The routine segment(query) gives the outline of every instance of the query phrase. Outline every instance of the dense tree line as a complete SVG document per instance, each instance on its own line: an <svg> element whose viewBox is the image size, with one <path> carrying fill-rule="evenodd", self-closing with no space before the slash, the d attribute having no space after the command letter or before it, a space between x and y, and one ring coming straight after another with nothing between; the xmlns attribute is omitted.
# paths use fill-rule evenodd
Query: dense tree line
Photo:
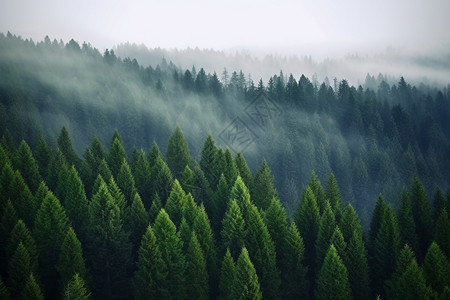
<svg viewBox="0 0 450 300"><path fill-rule="evenodd" d="M293 218L289 217L279 198L272 173L266 162L262 162L258 171L252 175L242 154L231 156L230 151L218 148L210 135L204 141L199 164L191 157L185 137L178 126L170 135L166 154L162 154L155 142L147 154L143 148L128 156L119 133L115 131L107 148L95 138L81 157L76 154L68 131L63 126L53 149L44 138L33 151L24 140L16 147L3 138L0 144L0 262L1 268L0 291L2 299L126 299L131 298L198 299L373 299L379 295L382 299L448 299L450 295L450 190L445 193L438 188L431 202L421 180L416 176L401 193L399 206L395 210L380 194L376 203L369 230L365 231L352 204L345 205L335 176L331 172L324 186L313 171L303 189Z"/></svg>

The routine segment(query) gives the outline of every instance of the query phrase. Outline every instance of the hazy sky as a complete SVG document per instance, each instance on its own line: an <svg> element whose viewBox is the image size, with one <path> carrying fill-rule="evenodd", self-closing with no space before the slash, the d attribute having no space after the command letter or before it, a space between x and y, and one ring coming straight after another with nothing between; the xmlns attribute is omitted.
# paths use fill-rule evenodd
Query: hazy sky
<svg viewBox="0 0 450 300"><path fill-rule="evenodd" d="M47 34L52 38L62 38L66 43L71 37L80 42L87 41L102 50L122 42L143 43L149 47L178 48L192 47L222 49L242 48L272 52L327 55L339 51L351 52L382 51L389 47L402 49L426 51L436 49L445 49L450 46L450 0L363 0L275 1L261 0L255 1L233 0L221 1L191 0L103 1L81 0L72 1L50 0L37 1L13 0L0 0L0 31L5 33L9 30L15 34L41 41Z"/></svg>

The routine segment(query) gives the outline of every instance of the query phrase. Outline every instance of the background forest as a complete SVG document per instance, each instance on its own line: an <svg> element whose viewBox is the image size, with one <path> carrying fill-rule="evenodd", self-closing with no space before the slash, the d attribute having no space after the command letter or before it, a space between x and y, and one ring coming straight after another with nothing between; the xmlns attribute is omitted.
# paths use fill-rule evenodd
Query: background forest
<svg viewBox="0 0 450 300"><path fill-rule="evenodd" d="M379 295L384 299L449 298L450 211L449 170L450 102L448 90L425 85L411 86L403 77L392 83L382 75L375 77L368 75L364 86L350 86L346 80L319 83L302 75L299 79L281 73L256 83L241 71L208 74L199 65L187 70L163 59L157 66L141 66L136 59L117 57L112 50L101 53L90 45L46 39L38 43L8 34L0 36L0 107L1 275L1 297L59 298L90 294L94 298L217 298L263 298L372 299ZM258 128L244 112L261 93L268 96L278 113ZM236 117L256 135L251 144L241 150L222 135Z"/></svg>

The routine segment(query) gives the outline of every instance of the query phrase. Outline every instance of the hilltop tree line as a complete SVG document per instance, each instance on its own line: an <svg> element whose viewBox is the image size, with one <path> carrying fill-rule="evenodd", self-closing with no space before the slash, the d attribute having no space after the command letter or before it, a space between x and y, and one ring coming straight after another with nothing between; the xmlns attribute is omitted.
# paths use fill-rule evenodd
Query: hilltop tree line
<svg viewBox="0 0 450 300"><path fill-rule="evenodd" d="M251 172L242 154L232 155L230 150L217 147L211 135L204 141L199 161L192 158L185 137L178 127L170 134L166 154L162 154L156 142L148 151L136 148L129 157L124 148L121 135L115 131L107 148L96 138L86 147L82 158L76 154L68 130L63 126L54 149L43 138L33 151L23 139L17 148L5 134L0 142L0 264L1 268L0 299L152 299L373 299L378 296L384 299L448 299L450 295L450 191L436 190L431 202L419 177L414 177L409 187L399 191L401 200L396 210L379 194L368 231L364 231L354 207L342 198L336 178L331 172L323 185L313 171L303 189L293 217L289 217L274 185L275 178L264 160L255 174Z"/></svg>
<svg viewBox="0 0 450 300"><path fill-rule="evenodd" d="M304 184L314 170L320 181L325 182L332 171L339 182L346 203L352 203L362 218L363 225L366 229L378 194L382 192L396 209L402 199L397 191L410 184L417 174L431 197L437 185L445 189L449 186L450 162L450 123L446 120L450 114L449 90L426 85L411 86L402 76L396 83L381 75L377 77L368 75L363 86L353 87L346 80L326 79L321 83L314 76L311 80L305 76L298 78L282 73L273 76L265 83L261 80L255 81L242 71L221 71L211 74L205 72L203 68L182 69L164 59L157 66L141 66L136 59L118 57L111 49L102 53L87 43L80 44L72 39L67 43L47 38L37 43L8 33L0 36L0 132L8 132L16 146L24 138L32 148L38 148L40 137L44 137L53 146L61 126L66 125L74 139L75 152L80 156L85 146L96 136L104 145L108 142L111 128L116 128L121 132L126 153L131 156L134 148L149 148L154 140L165 151L171 131L177 124L183 128L192 153L196 158L200 155L203 137L212 134L219 145L226 146L217 135L263 91L281 108L281 116L271 119L267 127L246 151L248 164L251 170L256 171L263 158L271 165L280 199L287 210L289 217L293 216Z"/></svg>

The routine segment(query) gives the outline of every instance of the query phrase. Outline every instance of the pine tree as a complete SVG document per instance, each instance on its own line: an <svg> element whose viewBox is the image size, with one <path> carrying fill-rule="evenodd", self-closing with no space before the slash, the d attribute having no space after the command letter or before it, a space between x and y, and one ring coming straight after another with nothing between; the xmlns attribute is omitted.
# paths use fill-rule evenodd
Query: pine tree
<svg viewBox="0 0 450 300"><path fill-rule="evenodd" d="M316 251L316 264L319 268L321 266L326 254L330 244L330 241L336 226L335 218L329 201L326 199L325 207L324 211L320 219L320 221L317 238L315 243Z"/></svg>
<svg viewBox="0 0 450 300"><path fill-rule="evenodd" d="M233 284L232 293L232 299L262 299L262 294L260 290L260 287L257 274L248 254L247 249L244 247L237 261L236 268L236 272L235 279Z"/></svg>
<svg viewBox="0 0 450 300"><path fill-rule="evenodd" d="M160 155L156 157L155 162L150 169L150 178L151 194L157 193L161 200L163 206L165 206L165 202L167 199L171 190L173 180L172 175L169 168L163 159Z"/></svg>
<svg viewBox="0 0 450 300"><path fill-rule="evenodd" d="M46 288L46 296L52 297L56 295L57 291L57 286L53 284L53 283L58 281L59 276L57 271L58 255L55 255L59 252L65 236L69 227L69 221L64 210L59 201L55 196L49 193L42 203L36 215L34 234L39 253L40 277L43 284Z"/></svg>
<svg viewBox="0 0 450 300"><path fill-rule="evenodd" d="M150 178L151 177L150 172L150 166L143 150L140 150L138 156L136 166L134 170L134 174L135 184L137 190L142 198L144 205L147 209L151 206L150 202L152 194Z"/></svg>
<svg viewBox="0 0 450 300"><path fill-rule="evenodd" d="M37 190L42 179L39 172L38 165L34 157L30 148L26 142L23 139L14 156L13 163L16 169L20 172L29 188L34 192Z"/></svg>
<svg viewBox="0 0 450 300"><path fill-rule="evenodd" d="M28 227L32 227L34 223L34 219L37 209L34 197L26 184L23 179L19 171L16 171L10 185L10 198L15 208L19 218L23 219L23 220Z"/></svg>
<svg viewBox="0 0 450 300"><path fill-rule="evenodd" d="M61 246L61 249L59 255L59 260L57 268L62 282L62 286L66 286L68 282L72 279L75 274L78 274L82 278L86 278L86 269L85 262L83 257L81 244L76 235L72 227L69 228Z"/></svg>
<svg viewBox="0 0 450 300"><path fill-rule="evenodd" d="M354 230L352 235L349 240L347 244L346 259L344 263L348 271L349 282L352 291L352 295L354 299L370 299L369 276L369 272L367 259L365 247L363 239L362 232Z"/></svg>
<svg viewBox="0 0 450 300"><path fill-rule="evenodd" d="M65 198L61 199L68 216L72 223L72 226L79 236L81 241L86 241L88 217L89 216L88 207L88 200L87 200L83 184L74 166L73 166L68 170L68 175L65 186Z"/></svg>
<svg viewBox="0 0 450 300"><path fill-rule="evenodd" d="M440 216L437 221L436 225L436 229L434 239L439 246L450 261L450 222L447 211L446 209L443 209Z"/></svg>
<svg viewBox="0 0 450 300"><path fill-rule="evenodd" d="M80 274L75 274L68 284L64 292L64 299L67 300L87 300L91 299L91 295L87 288L86 287L85 281L78 275Z"/></svg>
<svg viewBox="0 0 450 300"><path fill-rule="evenodd" d="M412 184L410 193L411 197L413 217L416 225L416 232L418 239L419 246L417 256L419 261L423 261L426 252L431 242L433 234L433 224L431 212L431 207L424 187L420 180L416 177L415 177Z"/></svg>
<svg viewBox="0 0 450 300"><path fill-rule="evenodd" d="M98 171L98 175L99 175L107 182L111 181L110 180L113 176L108 164L105 159L102 159L99 165ZM94 191L92 191L92 195L96 194L94 192ZM95 187L95 182L94 185Z"/></svg>
<svg viewBox="0 0 450 300"><path fill-rule="evenodd" d="M12 189L11 185L14 177L14 172L12 168L11 167L10 163L5 163L1 171L0 176L0 189L3 193L0 193L0 209L4 209L3 208L8 200L9 199L14 199L10 197L13 195L12 194Z"/></svg>
<svg viewBox="0 0 450 300"><path fill-rule="evenodd" d="M9 286L12 297L16 298L24 288L27 281L29 275L32 271L31 266L31 261L29 253L25 246L20 242L17 248L10 259L8 268Z"/></svg>
<svg viewBox="0 0 450 300"><path fill-rule="evenodd" d="M400 240L401 245L409 244L415 253L418 253L418 238L416 232L416 228L413 216L411 202L407 189L405 188L402 192L399 207L397 211L398 227L399 228Z"/></svg>
<svg viewBox="0 0 450 300"><path fill-rule="evenodd" d="M10 240L11 236L11 232L16 224L18 220L17 215L12 202L8 199L7 203L3 210L3 213L0 220L0 270L7 270L8 260L9 255L7 255L7 246ZM3 272L0 273L1 275Z"/></svg>
<svg viewBox="0 0 450 300"><path fill-rule="evenodd" d="M153 142L149 152L147 159L149 166L149 167L153 167L153 165L155 165L157 157L162 157L162 155L156 142L154 140Z"/></svg>
<svg viewBox="0 0 450 300"><path fill-rule="evenodd" d="M47 177L45 181L50 190L55 191L57 187L58 179L59 174L61 169L65 167L67 168L67 163L66 159L63 154L59 148L57 148L52 154L48 167L47 173Z"/></svg>
<svg viewBox="0 0 450 300"><path fill-rule="evenodd" d="M168 268L168 277L167 275L168 288L170 295L175 299L180 299L184 297L185 281L185 258L182 252L183 244L179 236L176 232L176 228L174 224L170 219L168 214L162 209L155 220L154 229L156 239L162 253L162 257Z"/></svg>
<svg viewBox="0 0 450 300"><path fill-rule="evenodd" d="M276 264L276 256L275 247L267 229L256 206L252 205L249 216L246 223L247 225L247 234L245 240L245 244L251 257L258 276L261 287L261 290L265 298L274 299L279 297L279 291L280 279Z"/></svg>
<svg viewBox="0 0 450 300"><path fill-rule="evenodd" d="M38 253L35 241L31 235L28 229L22 220L19 219L13 228L10 234L10 238L5 250L8 258L10 259L21 242L26 249L30 257L30 267L31 271L36 272L38 268Z"/></svg>
<svg viewBox="0 0 450 300"><path fill-rule="evenodd" d="M166 280L168 273L167 266L162 257L155 235L151 226L148 226L146 231L142 238L141 244L138 253L137 269L133 278L133 288L135 299L165 298L169 296L167 288L168 288L168 283Z"/></svg>
<svg viewBox="0 0 450 300"><path fill-rule="evenodd" d="M39 208L41 205L44 199L50 192L47 186L44 181L42 181L36 193L35 194L35 203L37 208Z"/></svg>
<svg viewBox="0 0 450 300"><path fill-rule="evenodd" d="M334 246L331 245L325 257L323 265L319 271L315 293L316 299L322 300L323 299L351 299L351 291L349 283L347 270L342 260L339 256Z"/></svg>
<svg viewBox="0 0 450 300"><path fill-rule="evenodd" d="M439 294L443 293L446 286L450 286L450 264L448 260L439 247L437 243L432 242L427 252L424 260L423 269L425 278L427 282L432 288L435 291Z"/></svg>
<svg viewBox="0 0 450 300"><path fill-rule="evenodd" d="M330 245L333 244L339 256L339 257L343 260L344 264L347 259L346 255L347 245L342 234L338 225L337 224L330 239Z"/></svg>
<svg viewBox="0 0 450 300"><path fill-rule="evenodd" d="M157 193L155 193L153 199L152 203L148 212L149 212L149 219L151 224L153 224L162 207L161 201Z"/></svg>
<svg viewBox="0 0 450 300"><path fill-rule="evenodd" d="M405 246L399 256L399 261L392 279L392 287L390 291L391 297L394 299L430 299L432 291L426 285L422 270L418 265L411 249L409 246Z"/></svg>
<svg viewBox="0 0 450 300"><path fill-rule="evenodd" d="M190 164L191 160L188 147L187 142L183 134L178 126L177 126L172 133L169 139L166 156L167 160L167 164L172 172L175 178L181 178L182 173L186 165Z"/></svg>
<svg viewBox="0 0 450 300"><path fill-rule="evenodd" d="M200 165L201 170L203 171L207 180L212 188L217 186L220 174L217 167L215 159L218 150L215 144L214 140L209 133L208 136L204 143L201 154Z"/></svg>
<svg viewBox="0 0 450 300"><path fill-rule="evenodd" d="M308 186L302 191L302 196L297 213L295 217L295 221L303 239L305 247L305 263L308 267L308 279L310 283L310 289L313 290L314 284L316 277L315 254L315 242L317 238L318 231L320 220L319 209L317 205L316 198L311 188Z"/></svg>
<svg viewBox="0 0 450 300"><path fill-rule="evenodd" d="M231 200L224 218L222 222L223 225L221 233L222 241L222 246L225 250L228 248L233 258L237 257L241 250L244 245L245 234L245 223L239 206L235 200Z"/></svg>
<svg viewBox="0 0 450 300"><path fill-rule="evenodd" d="M235 163L240 176L249 190L250 191L254 190L253 189L253 177L249 168L241 152L239 152L235 157Z"/></svg>
<svg viewBox="0 0 450 300"><path fill-rule="evenodd" d="M233 284L234 284L236 273L234 261L228 248L223 259L221 269L221 273L219 287L219 299L224 300L233 300L232 295Z"/></svg>
<svg viewBox="0 0 450 300"><path fill-rule="evenodd" d="M134 198L135 192L136 194L135 182L129 166L127 162L124 160L117 175L116 180L118 186L123 193L128 206L130 206Z"/></svg>
<svg viewBox="0 0 450 300"><path fill-rule="evenodd" d="M94 294L97 297L103 297L110 298L114 295L127 290L128 283L125 276L130 260L130 254L131 246L129 242L127 233L124 230L123 225L122 214L116 200L114 199L105 183L101 182L97 192L93 197L90 203L89 210L89 242L87 246L87 258L97 287L102 287L102 289L97 289Z"/></svg>
<svg viewBox="0 0 450 300"><path fill-rule="evenodd" d="M236 201L240 208L242 215L245 221L248 217L249 213L250 212L252 203L250 199L250 195L248 190L240 176L238 176L231 190L230 195L230 199L232 200L236 200Z"/></svg>
<svg viewBox="0 0 450 300"><path fill-rule="evenodd" d="M123 223L125 220L126 213L128 209L127 203L124 195L116 183L114 179L114 177L111 177L108 184L108 189L115 203L118 207L119 209L120 217L122 220Z"/></svg>
<svg viewBox="0 0 450 300"><path fill-rule="evenodd" d="M284 266L281 270L281 275L282 279L281 284L281 288L283 299L299 299L308 298L308 283L306 278L307 270L305 263L304 255L305 249L302 238L294 222L292 222L288 230L287 236L285 241L286 245L285 256L283 264Z"/></svg>
<svg viewBox="0 0 450 300"><path fill-rule="evenodd" d="M223 174L221 174L217 188L213 196L213 211L212 215L213 227L215 232L219 232L221 227L221 221L223 218L227 208L227 204L229 200L230 193L230 189Z"/></svg>
<svg viewBox="0 0 450 300"><path fill-rule="evenodd" d="M183 189L186 193L191 193L193 189L194 185L194 174L192 170L190 169L188 165L187 164L183 172L180 180L180 184Z"/></svg>
<svg viewBox="0 0 450 300"><path fill-rule="evenodd" d="M29 276L28 280L27 280L23 290L21 291L20 296L19 298L25 300L44 300L44 297L42 293L41 289L39 285L36 281L34 277L32 271L29 275Z"/></svg>
<svg viewBox="0 0 450 300"><path fill-rule="evenodd" d="M203 252L198 241L195 231L193 231L187 250L186 257L186 297L189 299L209 299L208 274L206 268L206 264Z"/></svg>
<svg viewBox="0 0 450 300"><path fill-rule="evenodd" d="M121 141L117 138L115 138L112 143L108 153L106 161L111 171L113 177L116 178L124 161L127 161L127 156L125 150Z"/></svg>
<svg viewBox="0 0 450 300"><path fill-rule="evenodd" d="M433 210L433 218L434 222L437 222L437 220L439 217L441 213L442 209L446 208L445 198L443 193L441 189L438 187L437 187L434 195Z"/></svg>
<svg viewBox="0 0 450 300"><path fill-rule="evenodd" d="M46 141L43 137L41 137L39 143L38 147L35 149L34 153L34 157L38 166L38 169L40 174L42 178L46 178L48 174L48 167L51 157L51 150Z"/></svg>
<svg viewBox="0 0 450 300"><path fill-rule="evenodd" d="M149 216L145 209L140 197L138 193L135 193L132 204L131 205L129 214L127 216L126 229L130 234L130 241L132 244L132 253L136 253L142 238L143 234L144 234L149 223Z"/></svg>
<svg viewBox="0 0 450 300"><path fill-rule="evenodd" d="M169 214L171 220L173 220L174 224L179 227L181 221L182 213L182 208L186 195L182 188L177 179L175 179L172 185L172 186L169 198L167 200L165 207L166 212Z"/></svg>
<svg viewBox="0 0 450 300"><path fill-rule="evenodd" d="M191 227L184 217L183 217L181 221L181 223L178 230L178 233L182 242L183 242L183 253L186 253L188 248L190 239L192 235L192 231Z"/></svg>
<svg viewBox="0 0 450 300"><path fill-rule="evenodd" d="M63 126L57 140L57 144L59 149L63 155L65 159L70 166L74 164L77 169L80 165L80 160L75 151L73 148L71 139L67 130L64 125Z"/></svg>
<svg viewBox="0 0 450 300"><path fill-rule="evenodd" d="M360 221L356 213L356 212L351 204L348 204L344 211L340 222L339 227L341 230L345 242L348 244L351 238L354 234L354 231L356 231L357 235L363 235L363 229L361 225Z"/></svg>
<svg viewBox="0 0 450 300"><path fill-rule="evenodd" d="M269 206L272 199L277 194L274 187L274 179L269 168L267 164L264 160L260 168L256 174L254 179L253 192L251 197L253 202L259 209L266 210Z"/></svg>
<svg viewBox="0 0 450 300"><path fill-rule="evenodd" d="M183 218L185 218L189 226L193 226L196 217L199 212L199 208L195 202L191 194L189 192L183 199L181 203L182 205L181 210L181 214Z"/></svg>
<svg viewBox="0 0 450 300"><path fill-rule="evenodd" d="M325 192L325 197L330 203L333 212L335 217L335 221L339 224L340 223L343 212L342 207L342 202L340 193L337 181L333 173L329 176L328 180L327 185Z"/></svg>
<svg viewBox="0 0 450 300"><path fill-rule="evenodd" d="M324 209L326 196L322 186L314 171L311 174L307 184L311 189L316 199L317 205L319 209L319 213L322 214Z"/></svg>

